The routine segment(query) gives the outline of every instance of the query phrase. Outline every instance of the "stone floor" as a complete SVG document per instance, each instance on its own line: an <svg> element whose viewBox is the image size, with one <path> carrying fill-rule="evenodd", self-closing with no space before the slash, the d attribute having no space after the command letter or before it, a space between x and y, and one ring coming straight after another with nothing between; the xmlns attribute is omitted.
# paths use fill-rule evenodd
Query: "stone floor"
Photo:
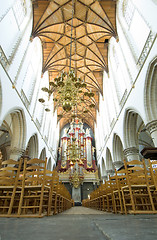
<svg viewBox="0 0 157 240"><path fill-rule="evenodd" d="M73 207L73 208L55 216L41 218L37 219L33 218L0 218L0 240L149 240L157 238L157 215L125 215L106 213L82 207Z"/></svg>

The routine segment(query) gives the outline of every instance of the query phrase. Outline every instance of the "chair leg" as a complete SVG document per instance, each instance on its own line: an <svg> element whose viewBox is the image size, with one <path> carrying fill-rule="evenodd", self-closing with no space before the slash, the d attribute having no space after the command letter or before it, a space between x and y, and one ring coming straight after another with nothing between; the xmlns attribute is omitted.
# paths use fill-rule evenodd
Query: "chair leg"
<svg viewBox="0 0 157 240"><path fill-rule="evenodd" d="M135 204L132 192L132 190L133 189L129 188L130 197L131 199L132 209L135 214Z"/></svg>
<svg viewBox="0 0 157 240"><path fill-rule="evenodd" d="M14 202L15 195L16 191L16 190L14 187L13 192L11 198L11 199L8 211L8 215L11 215Z"/></svg>
<svg viewBox="0 0 157 240"><path fill-rule="evenodd" d="M40 201L39 210L39 216L41 216L43 208L43 202L44 190L44 186L43 184L41 191Z"/></svg>
<svg viewBox="0 0 157 240"><path fill-rule="evenodd" d="M22 189L19 203L18 210L18 217L19 215L20 217L22 204L23 202L24 190Z"/></svg>
<svg viewBox="0 0 157 240"><path fill-rule="evenodd" d="M125 198L123 188L122 190L122 197L123 199L124 211L127 216L127 212Z"/></svg>
<svg viewBox="0 0 157 240"><path fill-rule="evenodd" d="M150 202L151 202L152 210L155 211L155 208L152 196L151 192L149 187L148 186L148 191Z"/></svg>
<svg viewBox="0 0 157 240"><path fill-rule="evenodd" d="M52 190L50 190L49 195L48 206L47 215L50 216L51 214L52 198Z"/></svg>
<svg viewBox="0 0 157 240"><path fill-rule="evenodd" d="M55 195L54 210L54 213L52 214L56 215L57 213L57 192Z"/></svg>

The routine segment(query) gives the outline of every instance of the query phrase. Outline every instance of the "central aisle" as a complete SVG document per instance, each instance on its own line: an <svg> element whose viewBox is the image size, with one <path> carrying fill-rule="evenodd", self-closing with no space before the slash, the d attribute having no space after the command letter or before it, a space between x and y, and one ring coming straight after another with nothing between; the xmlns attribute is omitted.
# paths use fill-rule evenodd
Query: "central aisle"
<svg viewBox="0 0 157 240"><path fill-rule="evenodd" d="M84 207L78 206L79 207L75 206L77 207L72 207L71 209L64 211L66 212L61 213L62 215L66 214L69 215L73 215L77 214L81 215L88 214L86 215L90 214L94 215L97 214L95 215L103 214L107 214L104 212L100 211Z"/></svg>
<svg viewBox="0 0 157 240"><path fill-rule="evenodd" d="M134 240L152 240L156 239L157 233L157 215L126 215L107 213L83 207L74 207L62 213L57 215L35 219L37 218L0 218L0 240Z"/></svg>

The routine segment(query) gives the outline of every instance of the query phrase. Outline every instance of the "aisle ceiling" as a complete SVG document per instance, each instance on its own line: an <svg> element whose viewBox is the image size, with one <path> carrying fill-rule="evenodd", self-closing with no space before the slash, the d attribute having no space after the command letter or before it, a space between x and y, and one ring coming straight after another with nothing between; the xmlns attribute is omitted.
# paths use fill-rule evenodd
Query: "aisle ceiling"
<svg viewBox="0 0 157 240"><path fill-rule="evenodd" d="M117 38L116 25L116 0L48 0L32 0L33 6L33 25L32 38L37 36L41 39L43 51L43 73L48 70L49 74L49 81L53 82L55 77L63 71L69 72L70 62L71 29L72 19L72 9L74 9L73 14L72 44L71 53L71 67L75 70L77 77L81 77L87 84L86 90L90 90L94 92L94 96L90 101L96 104L94 109L89 109L88 113L81 114L82 120L88 124L92 128L94 127L94 123L96 120L96 110L98 110L99 102L99 94L103 95L103 71L108 72L108 41L112 36ZM62 111L59 107L57 110L58 115L63 114L63 118L59 118L61 129L71 118L71 114ZM78 117L79 115L79 108L78 110Z"/></svg>

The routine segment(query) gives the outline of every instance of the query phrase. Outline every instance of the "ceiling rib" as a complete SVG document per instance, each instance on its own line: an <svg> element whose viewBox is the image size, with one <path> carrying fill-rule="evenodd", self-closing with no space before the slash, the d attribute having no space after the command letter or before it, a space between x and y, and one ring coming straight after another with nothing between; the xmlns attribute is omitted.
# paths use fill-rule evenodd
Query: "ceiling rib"
<svg viewBox="0 0 157 240"><path fill-rule="evenodd" d="M77 77L81 77L87 85L86 90L90 92L90 88L95 93L94 97L90 101L95 103L95 108L86 113L81 112L86 105L85 103L78 107L78 116L79 116L94 129L94 123L96 120L96 111L98 110L99 102L99 94L103 94L103 71L108 72L108 43L111 37L117 38L116 23L116 0L74 0L74 12L73 21L72 42L71 55L70 52L71 36L72 4L72 0L57 1L53 0L36 0L33 5L33 24L32 37L39 37L41 41L43 49L43 74L46 70L49 72L50 82L62 71L68 71L70 67L74 68ZM59 120L61 129L70 119L70 114L65 113L62 118L58 117L58 122ZM54 105L58 113L61 113L61 108Z"/></svg>

